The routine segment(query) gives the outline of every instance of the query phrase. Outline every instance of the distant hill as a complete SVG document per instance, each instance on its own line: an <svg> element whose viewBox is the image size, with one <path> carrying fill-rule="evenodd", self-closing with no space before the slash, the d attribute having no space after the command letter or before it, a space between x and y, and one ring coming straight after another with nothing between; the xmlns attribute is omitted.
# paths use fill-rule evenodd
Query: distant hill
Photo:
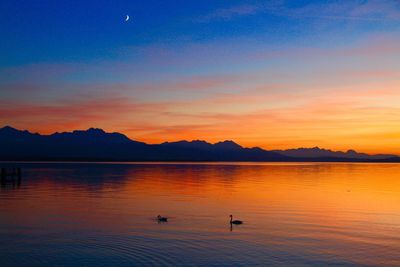
<svg viewBox="0 0 400 267"><path fill-rule="evenodd" d="M353 150L348 150L347 152L327 150L328 149L322 149L318 147L312 148L302 148L283 150L273 150L273 152L279 153L290 157L301 158L310 158L327 157L334 158L357 159L362 159L379 160L391 158L396 157L396 155L386 154L369 155L364 153L359 153Z"/></svg>
<svg viewBox="0 0 400 267"><path fill-rule="evenodd" d="M267 162L272 161L343 161L347 162L352 161L400 162L399 158L395 155L368 155L350 150L346 152L334 151L317 148L306 148L268 151L257 147L251 148L245 148L234 142L229 140L213 144L199 140L189 141L167 142L160 144L148 144L132 140L120 133L107 133L101 129L91 128L84 131L79 131L56 133L49 135L44 135L18 130L7 126L0 129L0 160L5 161L17 160L34 161L263 161Z"/></svg>

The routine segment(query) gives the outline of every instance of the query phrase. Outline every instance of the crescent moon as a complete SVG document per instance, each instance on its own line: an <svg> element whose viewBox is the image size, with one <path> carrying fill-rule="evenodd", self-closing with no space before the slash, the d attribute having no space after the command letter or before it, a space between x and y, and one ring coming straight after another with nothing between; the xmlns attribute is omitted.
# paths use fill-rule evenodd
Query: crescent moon
<svg viewBox="0 0 400 267"><path fill-rule="evenodd" d="M126 17L125 21L128 21L130 19L129 15L126 15Z"/></svg>

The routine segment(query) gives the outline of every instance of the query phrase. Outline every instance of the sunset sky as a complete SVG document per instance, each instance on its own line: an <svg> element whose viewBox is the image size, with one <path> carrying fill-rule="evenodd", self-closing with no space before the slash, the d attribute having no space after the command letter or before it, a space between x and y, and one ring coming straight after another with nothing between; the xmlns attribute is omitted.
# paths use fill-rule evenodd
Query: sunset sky
<svg viewBox="0 0 400 267"><path fill-rule="evenodd" d="M268 149L276 149L317 146L337 150L354 149L371 153L400 153L400 0L288 1L207 1L104 1L64 1L2 0L0 4L0 127L7 125L40 133L49 133L94 127L123 133L133 139L151 143L169 141L201 139L212 142L230 139L244 146L258 146ZM131 20L124 21L127 14Z"/></svg>

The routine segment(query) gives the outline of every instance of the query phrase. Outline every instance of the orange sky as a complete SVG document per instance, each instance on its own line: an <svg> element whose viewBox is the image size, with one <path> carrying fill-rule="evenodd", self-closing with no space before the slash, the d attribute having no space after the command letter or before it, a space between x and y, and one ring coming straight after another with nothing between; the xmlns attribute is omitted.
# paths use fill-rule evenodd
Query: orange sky
<svg viewBox="0 0 400 267"><path fill-rule="evenodd" d="M289 41L278 40L260 33L253 35L246 31L239 35L216 37L201 41L154 42L147 44L111 47L101 56L89 59L73 60L44 60L0 67L0 124L42 133L49 133L94 127L123 133L135 140L153 143L171 141L199 139L214 142L225 140L233 140L246 147L257 146L267 149L279 149L316 146L336 150L352 149L369 153L400 153L400 42L396 12L390 13L389 5L379 7L381 13L375 14L376 8L355 7L357 14L380 16L387 11L390 16L378 21L374 19L335 19L313 18L302 30L303 36L288 35Z"/></svg>

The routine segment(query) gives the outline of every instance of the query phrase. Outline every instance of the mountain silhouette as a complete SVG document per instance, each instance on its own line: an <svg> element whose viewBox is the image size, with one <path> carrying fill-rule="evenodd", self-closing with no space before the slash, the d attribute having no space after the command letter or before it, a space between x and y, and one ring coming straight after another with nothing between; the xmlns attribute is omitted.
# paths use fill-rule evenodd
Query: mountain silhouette
<svg viewBox="0 0 400 267"><path fill-rule="evenodd" d="M158 144L148 144L132 140L120 133L108 133L101 129L93 128L86 130L81 130L43 135L19 130L7 126L0 129L0 160L5 161L15 160L48 161L292 161L355 161L400 162L399 158L395 155L369 155L351 150L344 152L316 148L305 148L267 151L258 147L246 148L230 140L219 142L213 144L202 140L169 142Z"/></svg>
<svg viewBox="0 0 400 267"><path fill-rule="evenodd" d="M365 159L378 160L396 157L396 155L386 154L369 155L364 153L359 153L353 150L349 150L346 152L339 151L335 151L324 149L317 147L312 148L302 148L283 150L272 150L274 152L291 157L300 158L307 158L330 157L340 158L353 159Z"/></svg>

